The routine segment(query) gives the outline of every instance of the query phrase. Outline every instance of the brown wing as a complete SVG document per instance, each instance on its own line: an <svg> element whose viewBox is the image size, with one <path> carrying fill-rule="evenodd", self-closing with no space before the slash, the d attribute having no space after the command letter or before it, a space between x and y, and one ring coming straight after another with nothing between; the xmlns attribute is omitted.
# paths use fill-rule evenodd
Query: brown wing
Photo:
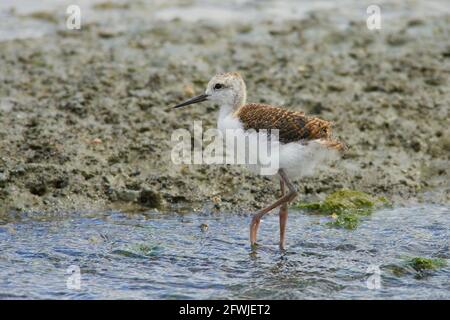
<svg viewBox="0 0 450 320"><path fill-rule="evenodd" d="M332 140L331 135L331 123L316 117L308 117L302 112L296 112L287 110L280 108L262 104L246 104L238 110L236 114L242 122L246 130L254 128L257 131L264 129L279 129L279 140L281 143L298 142L307 142L313 140L319 140L328 147L340 150L344 148L344 144L338 141Z"/></svg>

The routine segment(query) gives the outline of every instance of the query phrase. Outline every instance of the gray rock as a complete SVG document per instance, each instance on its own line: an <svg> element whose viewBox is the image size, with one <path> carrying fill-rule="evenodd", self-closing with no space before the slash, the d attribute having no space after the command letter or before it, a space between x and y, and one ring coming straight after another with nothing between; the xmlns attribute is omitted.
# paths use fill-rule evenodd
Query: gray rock
<svg viewBox="0 0 450 320"><path fill-rule="evenodd" d="M117 195L118 199L124 201L129 202L133 202L137 200L140 195L140 193L139 191L124 189L126 190L123 190L117 191Z"/></svg>

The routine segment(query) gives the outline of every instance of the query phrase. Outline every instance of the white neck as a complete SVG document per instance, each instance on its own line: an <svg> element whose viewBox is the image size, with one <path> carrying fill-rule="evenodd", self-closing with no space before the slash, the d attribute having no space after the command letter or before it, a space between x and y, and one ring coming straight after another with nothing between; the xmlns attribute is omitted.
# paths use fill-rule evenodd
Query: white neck
<svg viewBox="0 0 450 320"><path fill-rule="evenodd" d="M240 122L238 118L233 115L234 109L232 106L228 105L222 105L220 108L218 119L218 129L223 131L227 129L240 129L242 128L242 124Z"/></svg>
<svg viewBox="0 0 450 320"><path fill-rule="evenodd" d="M229 105L224 105L220 106L219 116L219 120L224 118L232 114L234 110L233 111L233 106Z"/></svg>

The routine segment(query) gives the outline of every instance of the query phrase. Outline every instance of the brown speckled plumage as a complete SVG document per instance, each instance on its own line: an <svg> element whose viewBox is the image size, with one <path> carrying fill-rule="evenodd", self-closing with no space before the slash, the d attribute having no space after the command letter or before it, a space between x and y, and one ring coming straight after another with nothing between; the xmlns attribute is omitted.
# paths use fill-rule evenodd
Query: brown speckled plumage
<svg viewBox="0 0 450 320"><path fill-rule="evenodd" d="M345 145L341 142L331 138L331 123L316 117L307 116L302 112L295 112L272 106L263 104L250 103L243 106L238 109L235 114L243 124L245 130L254 129L257 131L264 129L270 130L279 129L279 139L280 143L299 142L308 143L308 141L317 140L327 147L339 150L345 149Z"/></svg>

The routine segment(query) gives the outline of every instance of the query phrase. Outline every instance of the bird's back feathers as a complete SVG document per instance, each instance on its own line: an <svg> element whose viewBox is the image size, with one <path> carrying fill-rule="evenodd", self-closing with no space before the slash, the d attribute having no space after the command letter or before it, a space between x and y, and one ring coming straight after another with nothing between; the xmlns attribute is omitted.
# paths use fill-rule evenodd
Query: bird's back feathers
<svg viewBox="0 0 450 320"><path fill-rule="evenodd" d="M251 103L243 106L238 109L235 114L243 124L245 130L254 129L257 131L264 129L268 130L279 129L279 140L281 143L300 142L307 144L310 141L318 141L326 147L338 150L342 150L346 148L342 142L332 139L331 134L331 123L316 117L307 116L302 112L295 112L268 105Z"/></svg>

